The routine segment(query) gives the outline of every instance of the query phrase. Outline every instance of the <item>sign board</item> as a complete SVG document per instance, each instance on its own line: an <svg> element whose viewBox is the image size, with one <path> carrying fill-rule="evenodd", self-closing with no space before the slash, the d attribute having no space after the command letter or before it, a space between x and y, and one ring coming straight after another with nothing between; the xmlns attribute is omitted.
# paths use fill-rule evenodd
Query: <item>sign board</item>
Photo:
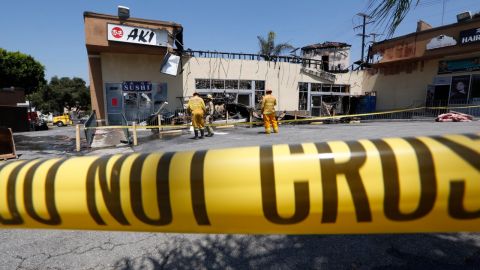
<svg viewBox="0 0 480 270"><path fill-rule="evenodd" d="M178 56L170 53L165 56L163 63L162 63L160 72L166 74L174 76L176 76L178 72L178 69L180 60L180 56Z"/></svg>
<svg viewBox="0 0 480 270"><path fill-rule="evenodd" d="M438 74L444 74L458 72L467 72L480 70L480 57L476 57L474 58L463 59L453 60L439 61L439 65Z"/></svg>
<svg viewBox="0 0 480 270"><path fill-rule="evenodd" d="M168 32L165 30L155 29L151 29L139 27L128 26L126 25L108 24L108 40L113 41L131 43L155 46L159 46L168 47Z"/></svg>
<svg viewBox="0 0 480 270"><path fill-rule="evenodd" d="M152 89L152 83L148 81L125 81L123 82L122 83L122 90L125 91L142 92L151 91Z"/></svg>
<svg viewBox="0 0 480 270"><path fill-rule="evenodd" d="M464 44L468 44L480 42L480 28L474 28L476 29L471 29L463 31L460 32L460 41L462 45Z"/></svg>
<svg viewBox="0 0 480 270"><path fill-rule="evenodd" d="M457 45L457 41L452 37L450 37L445 35L441 35L432 39L426 46L427 50L432 50L434 49L446 47L453 46Z"/></svg>

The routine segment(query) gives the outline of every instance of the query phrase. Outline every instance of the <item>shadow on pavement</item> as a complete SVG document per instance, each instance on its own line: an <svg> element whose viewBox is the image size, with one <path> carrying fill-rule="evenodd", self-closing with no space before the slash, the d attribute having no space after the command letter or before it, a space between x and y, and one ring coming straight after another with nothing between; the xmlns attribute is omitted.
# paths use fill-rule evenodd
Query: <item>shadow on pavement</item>
<svg viewBox="0 0 480 270"><path fill-rule="evenodd" d="M164 243L160 243L157 249L158 253L138 258L123 258L115 263L114 268L126 270L141 269L377 269L480 269L480 243L475 243L474 236L467 234L413 234L411 235L355 235L321 236L316 235L294 236L273 235L265 236L231 235L207 235L198 239L176 238Z"/></svg>
<svg viewBox="0 0 480 270"><path fill-rule="evenodd" d="M14 138L16 149L19 150L40 151L45 150L70 151L73 151L75 148L75 138L70 137L65 135L57 135L35 136L29 136L14 134Z"/></svg>

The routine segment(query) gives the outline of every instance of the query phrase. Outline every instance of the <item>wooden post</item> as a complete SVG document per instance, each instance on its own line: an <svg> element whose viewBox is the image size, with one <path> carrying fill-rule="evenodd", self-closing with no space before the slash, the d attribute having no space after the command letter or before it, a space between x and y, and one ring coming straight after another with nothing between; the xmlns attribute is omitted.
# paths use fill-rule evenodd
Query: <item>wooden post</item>
<svg viewBox="0 0 480 270"><path fill-rule="evenodd" d="M137 146L138 142L137 136L136 123L137 122L133 122L132 124L133 130L133 145L136 146Z"/></svg>
<svg viewBox="0 0 480 270"><path fill-rule="evenodd" d="M228 110L226 110L226 126L228 124L228 120L229 116Z"/></svg>
<svg viewBox="0 0 480 270"><path fill-rule="evenodd" d="M78 123L76 126L76 150L78 153L81 149L80 132L80 126Z"/></svg>
<svg viewBox="0 0 480 270"><path fill-rule="evenodd" d="M159 134L159 138L162 138L162 133L163 129L161 127L161 123L162 125L161 120L161 116L160 114L157 116L158 120L158 124L159 128L158 129L159 133L157 134Z"/></svg>

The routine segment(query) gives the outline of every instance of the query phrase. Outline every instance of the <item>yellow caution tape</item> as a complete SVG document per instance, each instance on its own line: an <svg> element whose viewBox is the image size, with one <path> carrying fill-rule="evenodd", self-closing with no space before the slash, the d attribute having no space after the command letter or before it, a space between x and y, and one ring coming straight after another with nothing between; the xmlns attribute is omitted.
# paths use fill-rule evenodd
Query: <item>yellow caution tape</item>
<svg viewBox="0 0 480 270"><path fill-rule="evenodd" d="M409 138L395 138L342 142L310 143L182 152L155 153L24 161L2 164L0 168L0 228L33 228L217 233L255 233L315 234L436 232L480 231L480 134Z"/></svg>
<svg viewBox="0 0 480 270"><path fill-rule="evenodd" d="M385 115L397 113L408 112L429 109L427 110L460 109L465 109L480 108L480 105L470 105L468 106L444 107L420 107L387 111L368 113L357 114L341 115L327 116L313 117L301 119L283 120L279 120L278 123L292 123L307 122L327 120L334 119L351 118L368 116L381 115ZM182 124L180 125L153 125L149 126L137 125L134 127L139 130L142 129L153 129L164 128L169 129L187 128L191 126L191 124ZM206 126L213 126L211 127L230 125L238 126L247 125L245 126L254 125L263 125L263 122L256 121L248 122L231 122L226 121L225 123L213 124L206 124ZM133 128L133 126L100 126L96 127L85 127L85 129L116 129Z"/></svg>

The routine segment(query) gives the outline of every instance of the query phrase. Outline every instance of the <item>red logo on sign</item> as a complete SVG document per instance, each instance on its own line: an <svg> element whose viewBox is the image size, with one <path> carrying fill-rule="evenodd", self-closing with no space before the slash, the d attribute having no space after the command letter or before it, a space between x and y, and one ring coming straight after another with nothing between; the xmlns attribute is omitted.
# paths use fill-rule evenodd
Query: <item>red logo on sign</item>
<svg viewBox="0 0 480 270"><path fill-rule="evenodd" d="M116 38L121 38L123 35L123 30L119 27L114 27L113 29L112 27L111 34Z"/></svg>

